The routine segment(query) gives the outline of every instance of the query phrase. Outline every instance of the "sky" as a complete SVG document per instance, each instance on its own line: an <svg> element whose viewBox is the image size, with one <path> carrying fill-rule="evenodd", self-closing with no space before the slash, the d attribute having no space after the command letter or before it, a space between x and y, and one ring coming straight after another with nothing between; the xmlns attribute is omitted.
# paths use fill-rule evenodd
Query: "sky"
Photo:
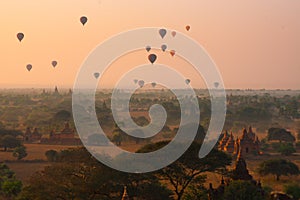
<svg viewBox="0 0 300 200"><path fill-rule="evenodd" d="M101 43L114 35L128 30L145 27L161 27L183 33L197 41L202 46L217 65L221 74L226 88L257 89L300 89L300 37L300 1L296 0L249 0L245 1L235 0L222 1L212 0L163 0L154 0L150 1L142 0L45 0L41 1L31 0L0 0L0 88L27 87L72 87L78 71L89 54ZM122 56L104 73L99 83L104 87L112 87L124 73L138 65L149 62L146 58L148 54L144 49L137 52ZM193 66L179 58L165 55L155 50L161 62L173 67L190 79L193 87L198 88L205 87L200 75L193 70ZM87 16L89 20L86 25L82 26L79 20L81 16ZM21 43L17 40L16 33L22 32L26 35ZM26 68L26 64L32 64L33 68L29 73ZM54 68L50 65L54 59L59 64ZM190 32L185 30L186 24L191 26Z"/></svg>

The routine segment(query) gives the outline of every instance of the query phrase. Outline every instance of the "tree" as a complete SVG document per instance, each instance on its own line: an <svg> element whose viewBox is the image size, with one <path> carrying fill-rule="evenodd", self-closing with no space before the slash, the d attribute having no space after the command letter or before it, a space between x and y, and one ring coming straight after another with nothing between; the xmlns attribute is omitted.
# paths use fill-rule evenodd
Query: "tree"
<svg viewBox="0 0 300 200"><path fill-rule="evenodd" d="M180 200L184 195L188 186L192 184L201 184L203 180L202 176L204 172L213 172L225 167L231 163L231 157L225 153L214 149L203 159L199 159L198 154L201 144L196 142L194 142L189 148L177 161L166 167L162 169L157 172L159 177L164 181L168 181L176 196L176 200ZM138 151L138 153L150 152L159 149L168 144L169 141L165 141L147 145Z"/></svg>
<svg viewBox="0 0 300 200"><path fill-rule="evenodd" d="M49 150L45 152L45 157L46 155L47 159L49 162L53 162L57 160L58 156L58 152L54 150Z"/></svg>
<svg viewBox="0 0 300 200"><path fill-rule="evenodd" d="M126 137L126 133L124 133L116 124L115 127L113 131L112 141L116 143L117 146L121 146L122 143L124 139L125 135Z"/></svg>
<svg viewBox="0 0 300 200"><path fill-rule="evenodd" d="M53 120L60 121L69 121L71 118L71 113L69 111L63 110L58 111L56 114L55 114L53 118L55 119Z"/></svg>
<svg viewBox="0 0 300 200"><path fill-rule="evenodd" d="M149 120L143 116L141 116L137 118L134 118L134 122L135 121L137 125L141 126L145 126L149 124Z"/></svg>
<svg viewBox="0 0 300 200"><path fill-rule="evenodd" d="M224 194L224 199L227 200L262 200L266 199L264 198L262 193L256 185L249 181L235 180L237 181L231 181L229 185L225 187Z"/></svg>
<svg viewBox="0 0 300 200"><path fill-rule="evenodd" d="M6 135L1 139L0 144L4 149L4 151L7 151L8 148L15 148L21 145L21 142L15 137L11 135Z"/></svg>
<svg viewBox="0 0 300 200"><path fill-rule="evenodd" d="M298 175L299 173L299 169L297 165L291 162L284 159L271 159L273 160L268 160L263 162L259 165L258 172L260 175L264 176L270 174L272 174L276 176L276 180L278 181L280 180L280 176L285 175Z"/></svg>
<svg viewBox="0 0 300 200"><path fill-rule="evenodd" d="M13 156L17 158L19 160L20 160L26 157L27 156L26 147L22 145L17 147L16 147L13 152Z"/></svg>
<svg viewBox="0 0 300 200"><path fill-rule="evenodd" d="M9 199L18 195L18 194L21 190L22 186L22 182L16 179L15 177L15 173L9 169L7 165L3 164L0 164L0 197L4 197L5 199Z"/></svg>
<svg viewBox="0 0 300 200"><path fill-rule="evenodd" d="M300 185L296 183L291 183L284 186L284 192L289 195L293 196L293 199L297 200L300 199Z"/></svg>
<svg viewBox="0 0 300 200"><path fill-rule="evenodd" d="M284 141L287 142L293 142L295 141L295 137L291 134L291 132L284 130L286 129L278 128L270 128L268 131L267 139L268 141L277 140L280 142Z"/></svg>
<svg viewBox="0 0 300 200"><path fill-rule="evenodd" d="M294 148L292 143L281 143L278 149L278 152L285 156L289 156L296 152L295 148Z"/></svg>
<svg viewBox="0 0 300 200"><path fill-rule="evenodd" d="M24 187L24 188L20 195L20 199L24 200L39 199L51 200L54 199L71 199L94 200L98 199L105 200L117 200L121 199L124 185L126 185L129 194L131 198L152 200L161 199L170 200L171 191L164 187L153 174L134 174L124 173L110 168L100 163L89 154L85 148L78 148L63 151L64 156L61 156L59 161L50 166L46 167L43 171L37 173L31 178L28 185Z"/></svg>
<svg viewBox="0 0 300 200"><path fill-rule="evenodd" d="M205 175L201 175L196 178L201 180L196 180L188 186L185 193L182 198L184 200L207 200L208 198L208 193L206 188L205 188L203 183L205 182L206 178L206 176Z"/></svg>

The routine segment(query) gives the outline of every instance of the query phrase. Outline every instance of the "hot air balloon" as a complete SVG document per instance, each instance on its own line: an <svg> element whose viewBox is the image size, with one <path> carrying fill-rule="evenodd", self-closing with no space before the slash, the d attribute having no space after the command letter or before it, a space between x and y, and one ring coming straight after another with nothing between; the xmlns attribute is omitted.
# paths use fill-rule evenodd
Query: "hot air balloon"
<svg viewBox="0 0 300 200"><path fill-rule="evenodd" d="M99 78L100 74L101 73L96 72L95 74L94 72L94 76L97 80Z"/></svg>
<svg viewBox="0 0 300 200"><path fill-rule="evenodd" d="M88 20L86 16L82 16L80 19L80 23L81 22L83 26L87 23Z"/></svg>
<svg viewBox="0 0 300 200"><path fill-rule="evenodd" d="M135 79L133 80L136 85L138 82L138 81L139 80Z"/></svg>
<svg viewBox="0 0 300 200"><path fill-rule="evenodd" d="M57 65L58 64L57 61L52 61L52 66L55 68Z"/></svg>
<svg viewBox="0 0 300 200"><path fill-rule="evenodd" d="M157 83L153 82L151 84L153 88L157 85L155 84Z"/></svg>
<svg viewBox="0 0 300 200"><path fill-rule="evenodd" d="M219 82L215 82L214 84L215 88L218 88L219 84Z"/></svg>
<svg viewBox="0 0 300 200"><path fill-rule="evenodd" d="M161 29L160 28L159 33L162 38L164 38L167 32L166 29Z"/></svg>
<svg viewBox="0 0 300 200"><path fill-rule="evenodd" d="M171 56L174 56L175 54L175 50L171 50L170 52Z"/></svg>
<svg viewBox="0 0 300 200"><path fill-rule="evenodd" d="M176 35L176 31L172 31L171 34L174 38Z"/></svg>
<svg viewBox="0 0 300 200"><path fill-rule="evenodd" d="M18 33L17 36L18 40L21 42L24 38L24 34L22 33Z"/></svg>
<svg viewBox="0 0 300 200"><path fill-rule="evenodd" d="M146 48L145 48L148 53L151 49L151 47L150 46L146 46Z"/></svg>
<svg viewBox="0 0 300 200"><path fill-rule="evenodd" d="M157 57L155 54L150 54L148 57L149 60L152 64L156 61Z"/></svg>
<svg viewBox="0 0 300 200"><path fill-rule="evenodd" d="M141 81L138 81L138 85L142 88L143 87L145 82L143 80L139 80Z"/></svg>
<svg viewBox="0 0 300 200"><path fill-rule="evenodd" d="M32 67L31 63L30 65L29 63L26 67L29 72L31 71Z"/></svg>
<svg viewBox="0 0 300 200"><path fill-rule="evenodd" d="M167 48L167 45L163 44L162 46L161 44L161 48L164 53Z"/></svg>
<svg viewBox="0 0 300 200"><path fill-rule="evenodd" d="M190 82L190 79L186 79L185 82L187 85L190 84L191 80Z"/></svg>
<svg viewBox="0 0 300 200"><path fill-rule="evenodd" d="M189 31L191 27L188 25L186 27L187 32L188 31Z"/></svg>

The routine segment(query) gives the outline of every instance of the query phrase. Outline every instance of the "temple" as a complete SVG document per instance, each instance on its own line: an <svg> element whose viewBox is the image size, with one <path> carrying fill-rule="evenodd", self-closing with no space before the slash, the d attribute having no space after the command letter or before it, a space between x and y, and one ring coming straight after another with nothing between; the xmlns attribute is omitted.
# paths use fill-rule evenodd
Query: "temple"
<svg viewBox="0 0 300 200"><path fill-rule="evenodd" d="M264 195L264 191L262 188L260 181L255 181L251 175L249 173L245 159L243 158L243 154L241 150L240 148L234 168L231 172L230 174L230 178L225 181L223 177L220 184L217 188L213 188L213 186L211 183L209 184L208 197L209 200L215 200L222 199L226 187L228 187L232 181L238 180L247 181L251 182L256 188L258 192Z"/></svg>
<svg viewBox="0 0 300 200"><path fill-rule="evenodd" d="M27 127L23 139L24 137L24 142L29 143L36 143L49 144L68 145L80 145L81 141L79 137L75 134L75 130L71 128L69 123L65 121L64 127L61 131L57 132L56 133L53 129L49 134L43 134L39 133L38 129L34 128L33 132L32 132L30 127Z"/></svg>
<svg viewBox="0 0 300 200"><path fill-rule="evenodd" d="M70 126L68 122L65 122L64 127L59 133L56 133L52 130L48 136L49 137L45 136L41 139L41 143L48 144L53 144L70 145L80 145L81 143L81 141L79 137L75 135L75 133L74 129L70 128Z"/></svg>
<svg viewBox="0 0 300 200"><path fill-rule="evenodd" d="M30 127L27 127L24 135L24 141L28 143L39 143L41 139L42 135L43 134L40 134L37 128L34 128L33 132L32 132Z"/></svg>
<svg viewBox="0 0 300 200"><path fill-rule="evenodd" d="M253 131L251 125L248 130L244 129L241 138L237 137L237 139L236 140L231 132L230 134L226 131L221 137L221 141L220 139L218 149L232 154L238 155L239 151L240 152L245 156L249 155L250 154L255 155L260 154L260 142L258 138L254 132Z"/></svg>

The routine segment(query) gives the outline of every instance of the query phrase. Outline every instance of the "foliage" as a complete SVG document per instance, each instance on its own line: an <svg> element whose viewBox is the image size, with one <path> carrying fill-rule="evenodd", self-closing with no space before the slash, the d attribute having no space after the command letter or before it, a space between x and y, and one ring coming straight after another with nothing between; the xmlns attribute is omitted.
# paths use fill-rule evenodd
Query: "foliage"
<svg viewBox="0 0 300 200"><path fill-rule="evenodd" d="M2 135L3 138L3 136L10 135L15 137L19 135L22 135L22 132L18 130L12 130L14 129L10 130L12 129L6 129L3 127L1 128L0 126L0 139Z"/></svg>
<svg viewBox="0 0 300 200"><path fill-rule="evenodd" d="M58 156L58 152L54 150L49 150L45 152L45 156L46 156L48 161L50 162L54 162L57 161Z"/></svg>
<svg viewBox="0 0 300 200"><path fill-rule="evenodd" d="M290 183L284 186L284 192L289 195L294 196L292 197L296 200L300 199L300 186L298 182L298 184L296 183Z"/></svg>
<svg viewBox="0 0 300 200"><path fill-rule="evenodd" d="M296 151L292 143L281 143L279 147L278 152L285 156L289 156L296 152Z"/></svg>
<svg viewBox="0 0 300 200"><path fill-rule="evenodd" d="M268 130L268 134L267 137L268 141L277 140L281 142L283 141L288 142L293 142L295 141L295 137L291 134L291 132L284 130L286 129L278 128L271 128Z"/></svg>
<svg viewBox="0 0 300 200"><path fill-rule="evenodd" d="M69 111L63 110L58 111L54 116L53 119L59 121L69 121L71 118L71 113Z"/></svg>
<svg viewBox="0 0 300 200"><path fill-rule="evenodd" d="M21 142L15 137L11 135L7 135L3 136L0 140L0 147L1 145L4 149L4 151L7 151L8 148L15 148L21 145Z"/></svg>
<svg viewBox="0 0 300 200"><path fill-rule="evenodd" d="M193 184L201 184L206 179L203 179L203 173L208 171L213 172L225 167L231 163L231 157L226 154L226 153L213 149L205 158L199 159L198 154L201 144L194 142L189 148L177 161L166 167L162 169L157 172L159 177L164 181L168 181L173 190L176 195L176 199L182 199L188 187ZM165 141L145 146L137 152L148 152L156 150L166 145L170 141Z"/></svg>
<svg viewBox="0 0 300 200"><path fill-rule="evenodd" d="M25 186L19 198L23 200L42 199L46 200L59 199L72 199L91 200L95 199L108 200L117 200L121 199L124 184L127 186L127 190L131 198L155 200L158 199L170 199L171 191L161 185L157 178L151 174L133 174L123 173L110 168L100 163L96 160L87 152L85 148L77 148L63 151L64 156L61 156L59 162L47 167L42 171L37 173L30 179L29 184Z"/></svg>
<svg viewBox="0 0 300 200"><path fill-rule="evenodd" d="M0 164L0 197L2 197L6 199L11 199L9 198L17 196L20 191L21 193L22 184L23 183L15 178L15 173L9 169L7 165L3 164Z"/></svg>
<svg viewBox="0 0 300 200"><path fill-rule="evenodd" d="M207 200L208 198L208 194L207 190L204 186L203 183L205 182L206 178L206 176L201 176L203 175L199 176L196 178L201 180L194 180L193 183L188 186L185 193L182 198L184 200Z"/></svg>
<svg viewBox="0 0 300 200"><path fill-rule="evenodd" d="M26 157L27 156L26 147L22 145L17 147L16 147L13 152L13 156L17 158L19 160L20 160Z"/></svg>
<svg viewBox="0 0 300 200"><path fill-rule="evenodd" d="M224 196L224 200L263 200L265 199L260 191L257 186L250 181L247 181L238 180L234 181L231 181L229 185L225 187Z"/></svg>
<svg viewBox="0 0 300 200"><path fill-rule="evenodd" d="M280 176L285 175L298 175L299 173L299 169L297 165L287 160L283 159L271 159L273 160L268 160L261 163L258 168L258 173L263 176L270 174L272 174L276 176L276 180L278 181L280 180Z"/></svg>

